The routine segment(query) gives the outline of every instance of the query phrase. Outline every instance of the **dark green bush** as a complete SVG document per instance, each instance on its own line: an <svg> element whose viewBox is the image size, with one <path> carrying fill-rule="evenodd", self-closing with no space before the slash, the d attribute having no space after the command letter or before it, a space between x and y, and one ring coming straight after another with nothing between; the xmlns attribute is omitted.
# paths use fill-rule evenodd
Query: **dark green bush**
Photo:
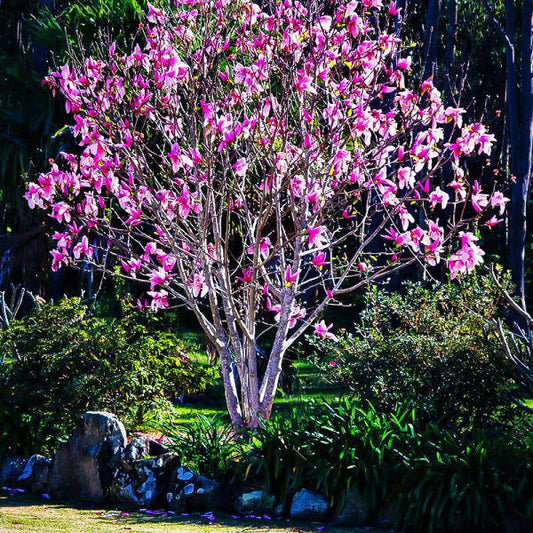
<svg viewBox="0 0 533 533"><path fill-rule="evenodd" d="M159 404L177 399L179 395L203 391L207 383L207 371L193 360L195 347L186 345L175 334L157 330L157 318L132 311L122 319L99 318L91 315L87 307L76 298L62 300L58 305L46 304L23 320L14 322L11 328L0 332L0 353L4 362L0 366L0 452L29 453L53 447L70 431L76 416L87 410L108 410L120 416L127 426L136 427L143 422L145 415Z"/></svg>
<svg viewBox="0 0 533 533"><path fill-rule="evenodd" d="M303 487L321 492L328 498L333 509L342 509L348 493L355 492L368 508L368 522L372 523L384 508L397 518L396 526L403 527L408 531L499 531L505 519L514 516L533 517L533 458L531 449L511 446L509 442L486 432L461 434L419 421L415 410L405 407L388 414L378 411L371 405L351 400L344 400L339 402L319 404L302 411L295 411L288 417L281 415L267 422L254 434L252 450L243 455L241 468L246 480L276 493L287 506L293 493Z"/></svg>
<svg viewBox="0 0 533 533"><path fill-rule="evenodd" d="M408 283L400 293L391 293L373 288L367 294L365 308L354 334L342 334L338 342L311 340L315 349L315 361L326 379L344 387L346 391L369 401L380 409L391 410L399 403L408 401L430 420L435 421L446 427L471 426L483 427L502 422L512 415L510 393L513 386L512 374L489 322L503 311L500 294L489 277L472 277L461 285L456 283L427 285Z"/></svg>
<svg viewBox="0 0 533 533"><path fill-rule="evenodd" d="M410 531L498 531L506 519L512 516L533 517L533 505L532 462L531 449L509 447L509 442L486 433L477 433L465 438L446 431L441 431L437 425L430 425L420 436L410 453L408 468L405 468L397 491L399 506L402 510L403 522Z"/></svg>

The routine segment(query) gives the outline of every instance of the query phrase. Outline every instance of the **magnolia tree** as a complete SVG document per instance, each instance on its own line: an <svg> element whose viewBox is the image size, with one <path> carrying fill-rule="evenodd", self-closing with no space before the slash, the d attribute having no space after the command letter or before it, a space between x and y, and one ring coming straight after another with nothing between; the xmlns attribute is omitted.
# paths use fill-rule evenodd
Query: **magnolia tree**
<svg viewBox="0 0 533 533"><path fill-rule="evenodd" d="M400 15L394 4L382 6L382 0L302 2L291 0L255 4L240 0L176 0L163 7L150 6L136 46L123 52L113 44L98 47L92 56L73 61L45 79L65 100L79 147L74 153L63 153L25 194L30 205L45 210L62 228L54 234L53 269L79 261L146 284L146 299L140 304L153 310L183 304L191 309L219 355L228 409L235 427L252 427L270 415L285 353L310 326L317 336L333 338L332 327L321 320L321 313L347 293L409 264L447 265L453 277L470 272L484 257L470 228L473 221L495 226L507 200L500 193L466 181L463 158L472 154L489 154L493 138L480 123L462 125L462 109L446 107L431 80L408 85L411 59L394 29ZM266 369L258 370L258 347L266 350ZM454 169L454 176L442 183L442 167Z"/></svg>

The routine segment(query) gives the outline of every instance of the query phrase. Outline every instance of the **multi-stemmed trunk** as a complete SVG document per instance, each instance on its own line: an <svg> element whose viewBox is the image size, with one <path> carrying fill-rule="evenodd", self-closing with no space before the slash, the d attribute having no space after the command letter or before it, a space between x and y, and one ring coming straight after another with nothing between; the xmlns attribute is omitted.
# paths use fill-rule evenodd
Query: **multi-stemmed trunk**
<svg viewBox="0 0 533 533"><path fill-rule="evenodd" d="M244 428L252 429L258 426L262 420L266 420L270 417L277 387L282 369L283 353L278 351L271 351L264 375L260 378L257 369L257 357L254 343L250 342L245 349L246 353L237 358L227 347L219 351L226 403L232 424L236 431ZM242 360L240 367L235 363L238 358Z"/></svg>

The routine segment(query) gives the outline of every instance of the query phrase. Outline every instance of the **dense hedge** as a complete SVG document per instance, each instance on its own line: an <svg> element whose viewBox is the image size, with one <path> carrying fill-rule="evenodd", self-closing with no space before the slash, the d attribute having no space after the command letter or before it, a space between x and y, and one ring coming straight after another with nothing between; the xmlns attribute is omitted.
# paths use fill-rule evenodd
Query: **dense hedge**
<svg viewBox="0 0 533 533"><path fill-rule="evenodd" d="M425 418L447 427L486 427L500 424L515 417L511 400L516 388L509 363L505 358L492 322L504 312L500 292L489 277L473 276L461 283L435 284L407 283L400 292L389 292L372 288L366 295L365 306L354 332L340 335L338 342L309 339L315 349L315 361L326 379L383 409L391 409L400 402L410 401Z"/></svg>
<svg viewBox="0 0 533 533"><path fill-rule="evenodd" d="M102 318L91 315L88 308L77 298L63 300L57 304L45 304L24 319L12 323L9 330L0 331L0 453L29 453L52 448L68 434L77 415L89 410L109 410L120 416L127 425L134 426L140 424L148 412L160 403L175 400L181 395L204 391L207 383L207 370L191 358L198 347L183 342L174 333L159 330L156 317L131 311L123 318Z"/></svg>

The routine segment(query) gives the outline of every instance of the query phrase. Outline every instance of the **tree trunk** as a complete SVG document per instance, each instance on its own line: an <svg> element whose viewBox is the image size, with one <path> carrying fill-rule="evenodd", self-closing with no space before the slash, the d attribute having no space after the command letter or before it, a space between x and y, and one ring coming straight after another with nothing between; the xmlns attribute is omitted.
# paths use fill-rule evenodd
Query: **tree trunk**
<svg viewBox="0 0 533 533"><path fill-rule="evenodd" d="M532 63L533 41L533 0L524 0L522 7L522 36L520 46L520 87L517 82L518 58L515 46L515 38L516 34L514 0L506 0L506 32L510 41L506 56L506 83L509 125L509 134L511 161L511 171L514 181L511 196L510 225L510 264L512 276L521 305L525 307L525 286L524 282L527 227L527 203L530 184L533 132L533 92Z"/></svg>
<svg viewBox="0 0 533 533"><path fill-rule="evenodd" d="M245 426L244 422L242 410L239 402L239 398L237 389L237 385L235 380L234 365L231 354L227 346L221 347L223 348L218 347L220 359L221 370L223 381L225 397L228 411L233 428L237 431L241 430Z"/></svg>

